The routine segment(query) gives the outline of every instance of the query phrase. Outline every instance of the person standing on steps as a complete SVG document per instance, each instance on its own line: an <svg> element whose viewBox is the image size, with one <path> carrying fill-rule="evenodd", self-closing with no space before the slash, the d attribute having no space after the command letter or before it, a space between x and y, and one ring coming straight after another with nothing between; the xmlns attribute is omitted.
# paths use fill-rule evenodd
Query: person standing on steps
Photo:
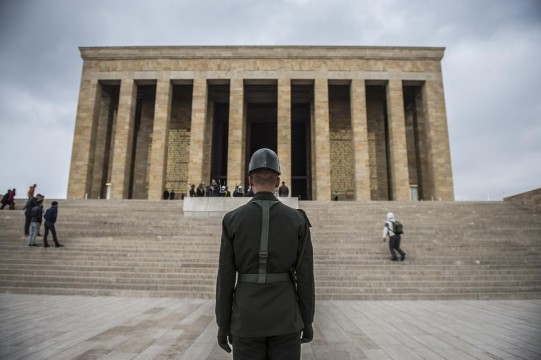
<svg viewBox="0 0 541 360"><path fill-rule="evenodd" d="M315 292L313 266L313 253L308 220L303 211L293 209L281 203L273 194L280 183L280 166L278 158L274 151L264 148L253 153L249 166L249 183L254 192L254 197L246 204L226 214L223 218L219 264L216 292L216 320L219 328L217 338L219 346L227 352L232 352L229 344L233 344L233 359L240 360L268 359L275 360L300 360L301 344L313 340L313 322L315 306Z"/></svg>
<svg viewBox="0 0 541 360"><path fill-rule="evenodd" d="M37 246L36 241L36 237L39 233L39 229L42 221L43 211L43 206L42 204L44 200L40 199L35 206L31 209L30 214L30 230L28 242L28 246Z"/></svg>
<svg viewBox="0 0 541 360"><path fill-rule="evenodd" d="M8 201L9 197L11 193L11 189L8 189L8 190L3 196L1 200L2 207L1 205L0 210L3 210L5 206L9 204Z"/></svg>
<svg viewBox="0 0 541 360"><path fill-rule="evenodd" d="M33 208L40 203L44 201L44 196L40 194L37 194L36 196L28 200L26 204L25 203L24 213L25 217L24 234L25 236L29 236L30 232L30 230L29 232L32 217L31 214ZM38 234L39 232L39 227L38 229Z"/></svg>
<svg viewBox="0 0 541 360"><path fill-rule="evenodd" d="M35 190L37 186L37 184L34 184L30 186L28 191L27 194L27 198L30 199L34 197Z"/></svg>
<svg viewBox="0 0 541 360"><path fill-rule="evenodd" d="M389 240L389 248L391 255L391 261L399 261L396 253L397 251L400 255L400 261L405 261L406 253L400 248L401 236L403 232L402 228L402 224L397 220L392 212L387 213L387 220L384 226L383 233L383 241L385 242L388 236Z"/></svg>
<svg viewBox="0 0 541 360"><path fill-rule="evenodd" d="M288 197L289 195L289 188L284 184L286 183L282 181L281 185L278 190L278 193L279 197Z"/></svg>
<svg viewBox="0 0 541 360"><path fill-rule="evenodd" d="M45 248L49 247L47 240L48 235L50 230L52 235L54 243L56 248L64 246L58 242L56 233L55 224L57 218L58 210L58 201L53 201L50 208L45 212L44 216L45 222L44 226L45 230L44 237L43 239Z"/></svg>

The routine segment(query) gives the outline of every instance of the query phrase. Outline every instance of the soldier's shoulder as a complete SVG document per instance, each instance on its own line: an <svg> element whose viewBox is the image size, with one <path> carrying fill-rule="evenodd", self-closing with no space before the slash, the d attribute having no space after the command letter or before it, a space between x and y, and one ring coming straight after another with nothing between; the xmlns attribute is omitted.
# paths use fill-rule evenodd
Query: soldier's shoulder
<svg viewBox="0 0 541 360"><path fill-rule="evenodd" d="M246 213L250 213L252 212L252 208L254 204L250 201L243 205L242 205L235 209L228 212L224 215L224 220L233 218L240 215L245 217Z"/></svg>

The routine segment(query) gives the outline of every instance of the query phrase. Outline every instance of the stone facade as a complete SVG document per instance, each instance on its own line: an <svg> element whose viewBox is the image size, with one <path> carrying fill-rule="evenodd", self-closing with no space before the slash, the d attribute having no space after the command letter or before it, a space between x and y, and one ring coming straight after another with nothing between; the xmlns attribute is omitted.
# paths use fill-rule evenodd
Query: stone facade
<svg viewBox="0 0 541 360"><path fill-rule="evenodd" d="M291 195L304 199L331 200L335 194L342 200L386 200L431 199L454 200L454 195L441 67L444 48L384 47L235 46L211 47L115 47L81 48L83 67L68 190L68 198L160 199L164 189L174 189L177 194L187 193L190 184L208 183L213 178L230 187L240 184L247 187L247 167L252 149L264 146L273 148L279 155L282 165L282 179L290 187Z"/></svg>

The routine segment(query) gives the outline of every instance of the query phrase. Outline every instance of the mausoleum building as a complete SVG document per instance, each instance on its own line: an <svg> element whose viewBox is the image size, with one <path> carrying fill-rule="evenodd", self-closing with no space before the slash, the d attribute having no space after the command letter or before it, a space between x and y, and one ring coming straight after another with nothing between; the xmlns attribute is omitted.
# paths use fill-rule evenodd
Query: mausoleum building
<svg viewBox="0 0 541 360"><path fill-rule="evenodd" d="M342 200L454 200L453 183L441 64L444 48L411 47L277 46L162 46L156 47L80 47L83 64L67 198L160 199L165 188L187 194L190 184L209 183L213 178L233 189L236 184L247 188L247 167L251 155L257 148L266 147L276 150L281 162L281 179L290 187L290 196L299 196L304 200L332 200L336 194Z"/></svg>

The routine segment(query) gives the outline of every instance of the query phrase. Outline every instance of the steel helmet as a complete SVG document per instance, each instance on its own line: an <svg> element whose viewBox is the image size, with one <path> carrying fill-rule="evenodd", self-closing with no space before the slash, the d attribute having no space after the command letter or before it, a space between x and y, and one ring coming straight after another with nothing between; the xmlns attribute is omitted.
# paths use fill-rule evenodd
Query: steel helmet
<svg viewBox="0 0 541 360"><path fill-rule="evenodd" d="M251 158L249 165L249 174L256 170L261 169L269 169L275 172L280 176L280 165L279 160L277 154L273 150L266 148L262 148L256 151L255 151Z"/></svg>

